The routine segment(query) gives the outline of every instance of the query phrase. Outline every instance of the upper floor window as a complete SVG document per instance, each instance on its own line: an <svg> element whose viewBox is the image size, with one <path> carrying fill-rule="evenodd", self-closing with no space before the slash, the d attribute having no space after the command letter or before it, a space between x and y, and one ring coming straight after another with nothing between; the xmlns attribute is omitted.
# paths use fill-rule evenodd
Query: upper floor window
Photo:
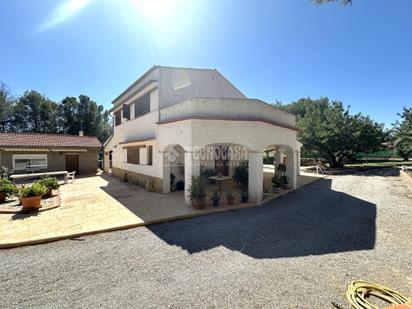
<svg viewBox="0 0 412 309"><path fill-rule="evenodd" d="M121 124L121 110L119 110L115 112L114 115L115 125L117 126Z"/></svg>
<svg viewBox="0 0 412 309"><path fill-rule="evenodd" d="M123 105L123 118L125 118L129 120L130 120L130 105L124 104Z"/></svg>
<svg viewBox="0 0 412 309"><path fill-rule="evenodd" d="M145 114L150 112L150 92L146 93L140 97L134 102L135 106L135 118L139 117Z"/></svg>

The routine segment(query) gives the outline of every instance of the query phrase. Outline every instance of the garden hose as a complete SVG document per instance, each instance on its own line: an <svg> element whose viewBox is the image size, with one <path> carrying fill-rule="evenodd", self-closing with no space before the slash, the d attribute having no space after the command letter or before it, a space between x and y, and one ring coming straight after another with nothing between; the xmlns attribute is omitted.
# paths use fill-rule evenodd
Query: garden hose
<svg viewBox="0 0 412 309"><path fill-rule="evenodd" d="M366 299L370 296L374 296L383 300L392 305L405 304L412 301L412 299L406 297L395 291L380 285L375 284L365 281L360 280L356 280L351 282L346 293L346 297L348 301L354 308L359 309L380 309L375 305L372 304Z"/></svg>

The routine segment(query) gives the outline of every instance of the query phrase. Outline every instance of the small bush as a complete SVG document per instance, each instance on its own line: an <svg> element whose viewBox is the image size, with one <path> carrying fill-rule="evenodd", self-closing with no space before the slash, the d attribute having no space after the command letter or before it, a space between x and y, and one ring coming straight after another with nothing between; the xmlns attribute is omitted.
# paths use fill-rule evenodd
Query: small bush
<svg viewBox="0 0 412 309"><path fill-rule="evenodd" d="M6 179L0 179L0 192L2 192L6 194L7 195L11 195L17 193L17 187L10 181Z"/></svg>
<svg viewBox="0 0 412 309"><path fill-rule="evenodd" d="M54 177L45 177L35 182L43 185L49 189L53 189L54 190L58 189L60 185L58 183L57 179Z"/></svg>
<svg viewBox="0 0 412 309"><path fill-rule="evenodd" d="M206 196L206 185L204 180L203 177L199 176L192 176L191 186L189 190L190 194L190 197L193 201L193 199L202 198Z"/></svg>
<svg viewBox="0 0 412 309"><path fill-rule="evenodd" d="M234 182L242 186L242 188L247 188L248 186L248 168L246 164L242 164L238 166L237 166L234 171L233 178Z"/></svg>
<svg viewBox="0 0 412 309"><path fill-rule="evenodd" d="M35 183L32 185L27 187L23 187L21 188L19 193L20 197L24 198L27 197L42 196L47 193L48 189L47 187L39 183Z"/></svg>

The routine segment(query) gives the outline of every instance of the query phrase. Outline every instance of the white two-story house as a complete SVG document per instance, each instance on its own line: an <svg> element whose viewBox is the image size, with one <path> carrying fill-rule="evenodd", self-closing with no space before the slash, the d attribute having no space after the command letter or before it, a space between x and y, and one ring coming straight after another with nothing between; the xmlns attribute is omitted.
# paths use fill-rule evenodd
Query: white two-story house
<svg viewBox="0 0 412 309"><path fill-rule="evenodd" d="M111 159L111 169L114 176L145 185L149 183L153 190L164 193L170 193L172 173L176 181L181 180L185 183L185 201L189 203L189 190L192 175L199 175L201 168L206 166L214 169L223 175L231 176L236 165L244 162L248 163L249 174L248 187L250 201L258 201L262 200L263 180L263 152L268 149L274 150L277 163L285 157L286 173L293 187L296 187L300 156L300 144L296 138L295 116L277 109L262 101L248 98L243 94L215 69L200 69L153 66L114 100L112 109L114 124L113 134L105 144L105 170L109 170L109 155Z"/></svg>

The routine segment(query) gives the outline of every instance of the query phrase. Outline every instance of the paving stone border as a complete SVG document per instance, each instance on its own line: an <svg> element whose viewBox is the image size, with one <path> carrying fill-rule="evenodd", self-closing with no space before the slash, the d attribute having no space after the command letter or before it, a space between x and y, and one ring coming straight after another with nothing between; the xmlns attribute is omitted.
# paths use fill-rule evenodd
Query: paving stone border
<svg viewBox="0 0 412 309"><path fill-rule="evenodd" d="M41 208L40 208L36 210L23 210L18 200L18 198L9 199L9 201L0 205L0 214L13 214L28 213L36 211L37 212L41 212L51 210L56 208L60 206L60 192L57 192L50 197L45 199L42 199L41 204Z"/></svg>

